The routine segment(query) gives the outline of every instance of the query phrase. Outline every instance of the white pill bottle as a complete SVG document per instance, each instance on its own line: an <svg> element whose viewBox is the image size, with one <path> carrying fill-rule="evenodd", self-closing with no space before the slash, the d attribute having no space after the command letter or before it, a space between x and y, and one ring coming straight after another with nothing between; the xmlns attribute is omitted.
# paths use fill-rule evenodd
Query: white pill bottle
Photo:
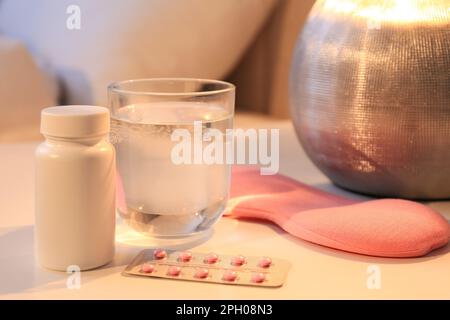
<svg viewBox="0 0 450 320"><path fill-rule="evenodd" d="M113 260L115 237L115 154L113 146L107 140L110 126L109 112L106 108L95 106L59 106L44 109L41 114L41 132L47 140L37 147L35 155L35 195L36 199L35 224L35 236L37 257L40 264L49 269L65 271L71 269L88 270L104 265Z"/></svg>

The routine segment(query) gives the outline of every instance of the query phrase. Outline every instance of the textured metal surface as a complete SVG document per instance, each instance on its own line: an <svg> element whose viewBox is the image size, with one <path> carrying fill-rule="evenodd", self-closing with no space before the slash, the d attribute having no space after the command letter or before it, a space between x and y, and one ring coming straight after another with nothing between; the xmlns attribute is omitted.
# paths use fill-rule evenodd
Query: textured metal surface
<svg viewBox="0 0 450 320"><path fill-rule="evenodd" d="M290 86L291 112L298 135L307 153L316 165L337 185L356 191L381 196L394 196L408 198L437 199L450 197L450 0L363 0L359 1L335 0L319 0L315 5L295 50Z"/></svg>

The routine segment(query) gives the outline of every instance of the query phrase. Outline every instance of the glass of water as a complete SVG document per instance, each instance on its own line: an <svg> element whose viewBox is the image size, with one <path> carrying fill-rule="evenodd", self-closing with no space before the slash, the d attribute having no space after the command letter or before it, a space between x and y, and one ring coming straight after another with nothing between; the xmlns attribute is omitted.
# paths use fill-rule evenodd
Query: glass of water
<svg viewBox="0 0 450 320"><path fill-rule="evenodd" d="M227 159L227 152L233 141L229 137L233 124L235 89L234 85L223 81L179 78L161 78L123 81L111 84L108 88L108 96L112 119L111 142L115 145L118 174L117 211L121 218L135 230L147 235L160 238L182 238L201 234L210 229L221 216L226 206L229 192L231 163Z"/></svg>

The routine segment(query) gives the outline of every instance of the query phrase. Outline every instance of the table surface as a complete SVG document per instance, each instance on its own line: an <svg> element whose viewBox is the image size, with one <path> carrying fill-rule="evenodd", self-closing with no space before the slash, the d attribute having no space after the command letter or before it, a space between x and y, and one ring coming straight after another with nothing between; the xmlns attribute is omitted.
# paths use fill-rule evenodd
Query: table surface
<svg viewBox="0 0 450 320"><path fill-rule="evenodd" d="M194 250L202 252L214 251L226 254L265 255L288 259L293 264L285 284L279 288L263 288L199 283L139 277L125 277L121 273L134 256L143 249L155 246L153 242L131 232L121 225L117 228L115 260L103 268L81 273L81 285L79 289L68 289L66 284L68 277L67 273L45 270L36 264L34 252L33 229L34 216L33 155L36 143L0 144L0 202L2 209L0 216L0 299L226 299L345 299L349 298L364 299L450 299L450 256L448 246L438 250L425 257L412 259L394 259L370 257L342 252L308 243L288 235L279 228L268 223L253 222L222 218L215 227L210 239L194 244ZM308 160L297 140L290 121L273 119L255 115L241 114L236 117L236 127L280 128L280 172L298 180L328 191L352 197L362 197L337 188ZM373 264L379 267L380 274L380 289L369 288L370 268ZM449 219L450 215L450 202L443 201L427 203Z"/></svg>

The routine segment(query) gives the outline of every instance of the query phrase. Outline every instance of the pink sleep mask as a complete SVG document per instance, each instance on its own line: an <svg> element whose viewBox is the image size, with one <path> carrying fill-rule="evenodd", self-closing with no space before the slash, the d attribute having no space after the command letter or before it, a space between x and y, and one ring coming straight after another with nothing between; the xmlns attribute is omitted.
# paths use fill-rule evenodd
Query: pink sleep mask
<svg viewBox="0 0 450 320"><path fill-rule="evenodd" d="M233 167L231 195L227 215L234 217L265 219L274 222L289 233L304 240L321 245L345 251L367 255L385 257L415 257L424 255L437 248L444 246L450 238L450 230L448 222L438 213L432 209L417 202L395 199L372 200L363 202L352 200L311 187L281 175L261 176L258 168L246 167Z"/></svg>

